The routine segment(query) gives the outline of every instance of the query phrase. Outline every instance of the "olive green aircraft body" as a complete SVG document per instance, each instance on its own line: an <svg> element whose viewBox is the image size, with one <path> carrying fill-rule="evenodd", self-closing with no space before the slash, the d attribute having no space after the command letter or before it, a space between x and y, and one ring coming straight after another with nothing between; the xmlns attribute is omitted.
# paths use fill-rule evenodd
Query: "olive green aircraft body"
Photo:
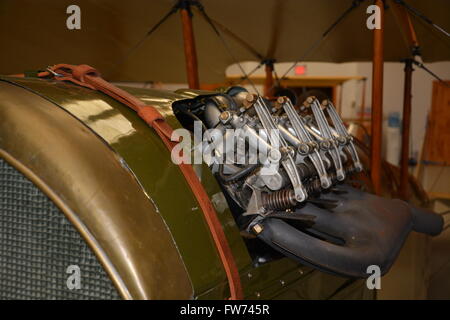
<svg viewBox="0 0 450 320"><path fill-rule="evenodd" d="M0 155L36 184L65 214L89 244L124 299L226 299L229 295L227 278L211 235L195 197L177 166L171 160L171 155L155 132L129 108L99 92L66 83L32 78L1 77L0 82ZM219 186L209 169L198 164L195 168L218 214L239 270L245 299L373 299L374 292L366 288L365 281L332 276L299 264L287 258L282 258L258 266L254 264ZM156 106L173 128L181 127L171 108L172 102L210 93L190 90L167 91L147 89L123 88L148 104Z"/></svg>

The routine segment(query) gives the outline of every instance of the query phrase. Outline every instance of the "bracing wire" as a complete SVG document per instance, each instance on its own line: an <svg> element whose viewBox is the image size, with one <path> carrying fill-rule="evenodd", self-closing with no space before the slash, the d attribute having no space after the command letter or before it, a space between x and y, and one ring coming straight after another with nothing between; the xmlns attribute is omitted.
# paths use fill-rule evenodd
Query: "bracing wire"
<svg viewBox="0 0 450 320"><path fill-rule="evenodd" d="M204 8L201 4L197 2L195 4L198 9L206 21L211 27L214 32L218 37L222 43L230 57L231 57L233 61L238 67L242 73L244 77L249 83L255 91L259 96L259 92L255 85L240 63L234 55L224 38L211 19L207 14Z"/></svg>
<svg viewBox="0 0 450 320"><path fill-rule="evenodd" d="M119 67L124 64L133 53L142 46L146 39L158 29L170 16L177 12L179 8L179 7L178 3L172 7L168 13L164 16L151 28L150 28L142 38L126 52L126 54L119 59L115 64L114 71Z"/></svg>
<svg viewBox="0 0 450 320"><path fill-rule="evenodd" d="M346 16L361 4L365 0L354 0L349 8L346 9L325 31L320 38L315 41L303 54L300 58L295 61L283 74L279 79L278 83L275 85L279 85L279 81L283 80L286 76L299 62L303 61L313 52L317 49L322 42L336 27Z"/></svg>
<svg viewBox="0 0 450 320"><path fill-rule="evenodd" d="M444 34L448 37L450 37L450 33L445 30L441 27L433 22L433 21L423 14L418 10L405 2L406 1L400 0L393 0L397 3L401 5L416 16L420 18L427 23L432 26L436 29Z"/></svg>

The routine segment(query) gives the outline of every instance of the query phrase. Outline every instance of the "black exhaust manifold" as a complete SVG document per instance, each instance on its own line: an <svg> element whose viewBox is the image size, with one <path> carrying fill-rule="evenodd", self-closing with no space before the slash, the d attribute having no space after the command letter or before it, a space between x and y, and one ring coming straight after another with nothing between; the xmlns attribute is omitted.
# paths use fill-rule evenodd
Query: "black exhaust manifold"
<svg viewBox="0 0 450 320"><path fill-rule="evenodd" d="M416 208L403 201L396 199L387 199L363 192L345 185L333 187L339 192L330 192L320 195L319 200L336 203L332 208L325 208L309 203L292 213L297 216L305 215L309 222L300 228L289 223L291 219L285 219L276 214L268 217L259 223L262 225L258 238L282 253L304 264L329 273L350 277L363 278L370 276L367 272L367 268L372 265L378 266L383 274L387 273L394 262L408 235L412 230L430 235L437 235L442 231L444 218L428 210Z"/></svg>

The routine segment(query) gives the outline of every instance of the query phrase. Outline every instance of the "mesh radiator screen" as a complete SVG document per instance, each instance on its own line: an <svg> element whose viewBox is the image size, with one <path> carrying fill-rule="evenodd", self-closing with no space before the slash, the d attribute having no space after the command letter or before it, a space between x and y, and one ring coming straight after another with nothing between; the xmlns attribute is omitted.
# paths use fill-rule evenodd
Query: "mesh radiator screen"
<svg viewBox="0 0 450 320"><path fill-rule="evenodd" d="M120 299L119 295L105 271L95 256L81 236L74 227L48 197L18 171L0 158L0 299ZM67 282L73 284L75 273L68 267L74 265L79 267L80 288L69 289Z"/></svg>

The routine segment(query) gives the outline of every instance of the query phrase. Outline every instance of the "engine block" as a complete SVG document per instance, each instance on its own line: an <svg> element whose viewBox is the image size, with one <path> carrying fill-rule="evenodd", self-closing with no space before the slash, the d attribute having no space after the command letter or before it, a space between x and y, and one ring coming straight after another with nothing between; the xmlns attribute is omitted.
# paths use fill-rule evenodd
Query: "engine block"
<svg viewBox="0 0 450 320"><path fill-rule="evenodd" d="M330 100L320 101L314 97L310 97L299 107L295 107L289 98L282 96L274 100L269 100L240 88L232 90L226 94L207 97L201 107L195 109L195 118L201 119L205 132L201 147L205 160L217 177L222 186L243 211L244 216L254 215L263 217L276 211L290 210L346 179L351 174L362 171L362 167L352 139Z"/></svg>

